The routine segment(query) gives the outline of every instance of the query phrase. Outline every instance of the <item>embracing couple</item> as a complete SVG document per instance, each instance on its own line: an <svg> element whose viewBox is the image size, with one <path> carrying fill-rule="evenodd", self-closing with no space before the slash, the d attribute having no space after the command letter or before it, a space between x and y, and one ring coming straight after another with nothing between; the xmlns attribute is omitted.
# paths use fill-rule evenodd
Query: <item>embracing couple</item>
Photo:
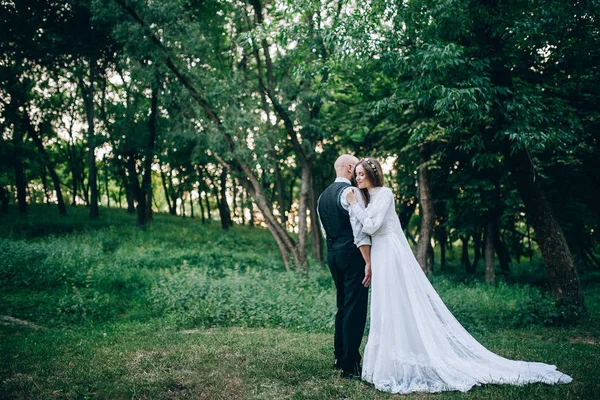
<svg viewBox="0 0 600 400"><path fill-rule="evenodd" d="M488 383L520 385L536 382L555 384L570 383L572 378L556 370L556 366L540 363L509 360L489 351L474 339L454 317L444 304L421 269L406 239L395 211L394 196L391 190L384 186L383 172L378 161L371 158L358 159L351 155L342 155L335 162L336 180L318 198L318 211L328 248L327 260L337 290L334 343L335 365L345 378L357 377L373 384L377 389L392 393L435 392L454 390L466 391L474 386ZM369 286L371 286L370 327L362 364L359 350L364 332L367 316ZM351 186L354 179L358 187Z"/></svg>

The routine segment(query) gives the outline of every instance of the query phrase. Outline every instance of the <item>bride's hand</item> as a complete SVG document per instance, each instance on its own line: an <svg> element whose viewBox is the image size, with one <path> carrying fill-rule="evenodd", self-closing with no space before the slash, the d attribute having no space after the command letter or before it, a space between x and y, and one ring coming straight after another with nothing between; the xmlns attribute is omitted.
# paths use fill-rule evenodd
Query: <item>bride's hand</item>
<svg viewBox="0 0 600 400"><path fill-rule="evenodd" d="M357 198L354 190L352 189L350 189L346 195L346 198L350 204L351 205L353 205L357 203Z"/></svg>

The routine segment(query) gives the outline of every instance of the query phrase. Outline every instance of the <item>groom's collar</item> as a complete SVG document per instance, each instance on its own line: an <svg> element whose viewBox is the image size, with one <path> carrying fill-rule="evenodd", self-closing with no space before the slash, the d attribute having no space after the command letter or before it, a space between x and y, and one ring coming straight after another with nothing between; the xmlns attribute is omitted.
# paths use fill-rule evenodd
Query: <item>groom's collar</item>
<svg viewBox="0 0 600 400"><path fill-rule="evenodd" d="M348 178L340 177L336 177L335 182L344 182L350 184L351 184L350 180L346 179Z"/></svg>

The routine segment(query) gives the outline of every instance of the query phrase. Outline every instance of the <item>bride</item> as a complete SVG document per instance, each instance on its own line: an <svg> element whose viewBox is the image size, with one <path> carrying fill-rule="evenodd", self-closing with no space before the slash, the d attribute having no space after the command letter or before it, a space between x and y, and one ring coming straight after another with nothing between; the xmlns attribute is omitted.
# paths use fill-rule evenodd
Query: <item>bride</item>
<svg viewBox="0 0 600 400"><path fill-rule="evenodd" d="M504 384L521 385L534 382L553 384L569 383L573 378L556 370L556 366L541 363L508 360L486 349L472 337L454 317L444 304L419 266L405 237L395 211L393 192L383 185L383 176L380 164L375 159L367 158L360 161L355 168L356 181L366 198L367 208L360 207L353 191L348 192L347 199L351 205L350 214L356 216L363 225L364 232L372 237L371 257L372 279L370 331L363 358L362 379L374 384L377 389L391 393L436 392L452 390L467 391L475 385L488 384Z"/></svg>

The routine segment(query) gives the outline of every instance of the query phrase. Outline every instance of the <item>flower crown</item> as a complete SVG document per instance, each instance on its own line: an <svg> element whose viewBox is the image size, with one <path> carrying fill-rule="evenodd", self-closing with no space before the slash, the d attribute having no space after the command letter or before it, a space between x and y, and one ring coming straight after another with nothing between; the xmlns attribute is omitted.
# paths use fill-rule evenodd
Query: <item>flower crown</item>
<svg viewBox="0 0 600 400"><path fill-rule="evenodd" d="M361 162L364 161L368 164L373 171L375 176L379 178L379 174L377 169L374 163L371 159L367 158L364 158L360 160Z"/></svg>

